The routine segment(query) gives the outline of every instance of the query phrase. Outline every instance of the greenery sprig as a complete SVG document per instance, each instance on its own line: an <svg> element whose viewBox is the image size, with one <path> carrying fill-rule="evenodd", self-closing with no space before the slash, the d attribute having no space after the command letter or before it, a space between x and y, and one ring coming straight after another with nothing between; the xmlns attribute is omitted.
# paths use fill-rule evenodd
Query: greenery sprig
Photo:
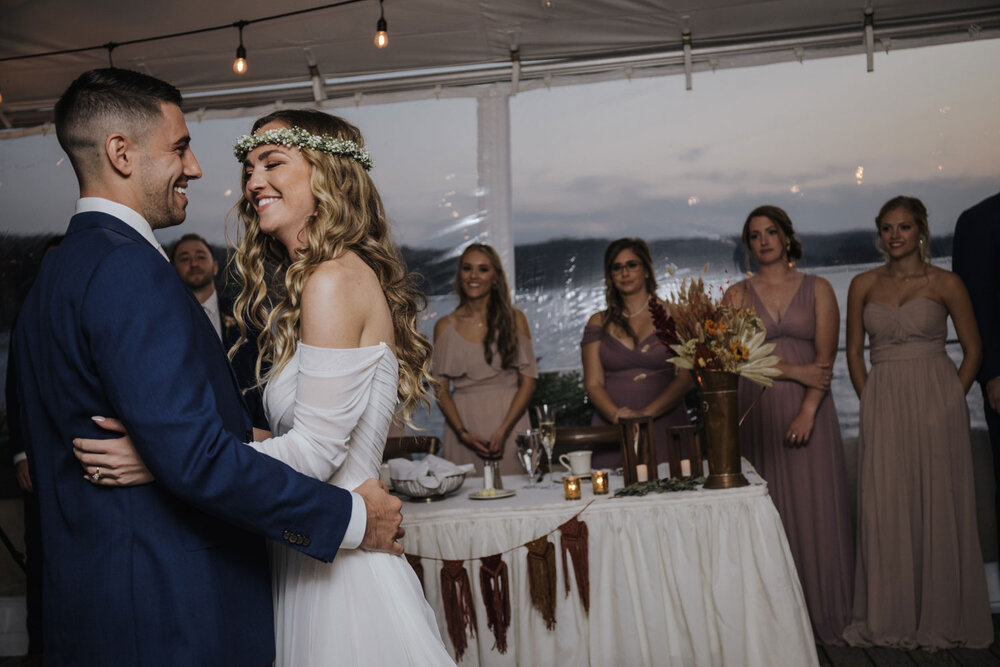
<svg viewBox="0 0 1000 667"><path fill-rule="evenodd" d="M652 492L658 493L695 490L706 481L704 476L693 478L669 478L635 483L622 488L615 491L615 497L644 496Z"/></svg>

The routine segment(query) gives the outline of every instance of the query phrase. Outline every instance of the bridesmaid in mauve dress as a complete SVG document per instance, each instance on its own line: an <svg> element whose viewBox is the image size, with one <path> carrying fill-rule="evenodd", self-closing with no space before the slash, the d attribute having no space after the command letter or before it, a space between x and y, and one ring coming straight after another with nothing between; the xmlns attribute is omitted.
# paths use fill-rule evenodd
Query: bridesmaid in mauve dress
<svg viewBox="0 0 1000 667"><path fill-rule="evenodd" d="M500 474L522 474L514 440L516 434L531 427L526 408L535 387L537 371L530 331L525 314L512 306L505 275L498 255L491 246L471 243L459 259L455 283L460 302L455 311L437 321L434 330L433 374L439 382L436 401L446 421L442 456L455 463L479 463L486 459L500 459Z"/></svg>
<svg viewBox="0 0 1000 667"><path fill-rule="evenodd" d="M858 560L852 622L843 635L851 645L936 649L990 646L994 637L977 526L968 413L965 397L974 380L982 356L981 345L969 295L957 275L929 264L929 231L926 208L917 198L897 197L884 204L876 220L878 242L887 264L854 277L848 294L847 355L852 382L861 400L858 451ZM949 314L964 353L958 372L944 350ZM870 373L863 358L866 332L870 341Z"/></svg>
<svg viewBox="0 0 1000 667"><path fill-rule="evenodd" d="M604 261L607 309L592 315L585 327L581 344L585 387L594 409L592 425L617 423L620 417L654 416L654 437L659 462L667 461L667 427L690 423L682 399L693 385L688 370L677 371L666 359L673 353L657 339L648 306L650 297L655 295L657 286L648 245L640 238L623 238L612 242L606 250ZM613 453L594 454L594 468L615 466L621 457Z"/></svg>
<svg viewBox="0 0 1000 667"><path fill-rule="evenodd" d="M741 450L768 483L768 490L780 514L804 591L816 641L823 644L843 644L842 631L850 619L853 579L853 550L842 440L835 405L828 391L839 330L839 313L834 293L828 281L793 269L792 262L801 256L801 247L787 214L776 206L761 206L749 214L743 230L743 243L758 265L758 274L728 289L726 303L755 310L767 329L767 341L776 344L774 352L782 360L778 367L783 372L768 389L741 379L739 389L740 414L750 410L740 429Z"/></svg>

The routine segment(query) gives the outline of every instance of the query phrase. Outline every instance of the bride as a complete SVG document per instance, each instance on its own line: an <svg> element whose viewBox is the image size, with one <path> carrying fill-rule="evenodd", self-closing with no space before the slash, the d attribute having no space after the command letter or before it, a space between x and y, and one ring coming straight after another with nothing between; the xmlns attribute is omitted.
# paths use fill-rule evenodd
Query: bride
<svg viewBox="0 0 1000 667"><path fill-rule="evenodd" d="M406 419L425 397L431 345L416 327L417 304L423 300L411 283L388 229L381 199L367 171L373 166L360 132L344 120L314 110L281 110L255 121L251 134L240 138L233 151L243 165L241 199L236 208L243 225L233 262L244 284L234 309L245 340L248 328L262 330L258 377L262 361L270 361L263 401L272 433L257 430L251 446L311 476L348 489L377 474L389 425L398 401ZM277 666L378 665L453 665L415 574L405 560L392 554L343 549L329 565L271 542ZM142 476L116 475L107 457L112 448L129 444L126 439L79 442L80 459L86 466L103 465L102 484L136 483Z"/></svg>

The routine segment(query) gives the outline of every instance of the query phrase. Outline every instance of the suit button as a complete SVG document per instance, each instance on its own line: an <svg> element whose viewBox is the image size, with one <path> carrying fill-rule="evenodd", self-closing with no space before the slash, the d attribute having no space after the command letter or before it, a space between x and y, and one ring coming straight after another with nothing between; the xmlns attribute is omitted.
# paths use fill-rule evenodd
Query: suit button
<svg viewBox="0 0 1000 667"><path fill-rule="evenodd" d="M306 537L303 537L302 546L306 547L310 546L311 542L310 538Z"/></svg>
<svg viewBox="0 0 1000 667"><path fill-rule="evenodd" d="M286 541L290 541L290 533L288 530L284 530L282 534L282 539Z"/></svg>

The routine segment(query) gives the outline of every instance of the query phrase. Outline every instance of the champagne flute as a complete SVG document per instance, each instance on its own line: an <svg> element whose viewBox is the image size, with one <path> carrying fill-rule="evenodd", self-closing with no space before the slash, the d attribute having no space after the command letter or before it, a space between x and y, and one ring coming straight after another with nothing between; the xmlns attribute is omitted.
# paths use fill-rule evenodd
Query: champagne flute
<svg viewBox="0 0 1000 667"><path fill-rule="evenodd" d="M536 488L536 478L541 456L541 448L539 432L537 429L528 429L522 434L516 435L516 442L518 454L518 459L522 467L529 476L529 483L525 488Z"/></svg>
<svg viewBox="0 0 1000 667"><path fill-rule="evenodd" d="M539 431L542 444L545 449L548 461L549 471L549 482L547 488L551 488L552 484L553 467L552 454L556 438L555 429L555 406L547 404L540 404L535 408L539 426Z"/></svg>

